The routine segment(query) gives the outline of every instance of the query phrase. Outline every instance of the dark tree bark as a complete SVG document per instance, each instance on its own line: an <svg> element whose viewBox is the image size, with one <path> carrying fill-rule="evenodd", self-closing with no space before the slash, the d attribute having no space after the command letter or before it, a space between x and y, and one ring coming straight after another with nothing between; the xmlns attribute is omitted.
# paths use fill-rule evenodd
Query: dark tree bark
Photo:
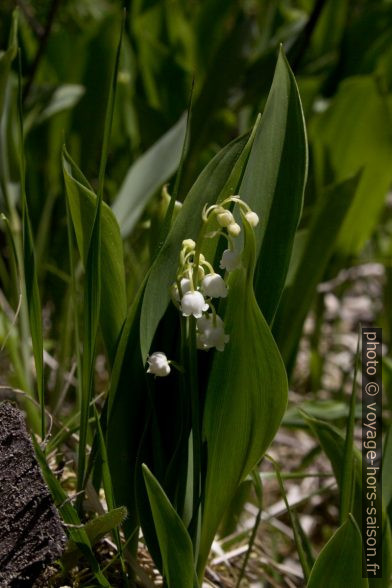
<svg viewBox="0 0 392 588"><path fill-rule="evenodd" d="M1 402L0 407L0 587L31 587L44 568L62 555L66 537L50 493L42 478L30 438L27 432L22 412L8 402Z"/></svg>

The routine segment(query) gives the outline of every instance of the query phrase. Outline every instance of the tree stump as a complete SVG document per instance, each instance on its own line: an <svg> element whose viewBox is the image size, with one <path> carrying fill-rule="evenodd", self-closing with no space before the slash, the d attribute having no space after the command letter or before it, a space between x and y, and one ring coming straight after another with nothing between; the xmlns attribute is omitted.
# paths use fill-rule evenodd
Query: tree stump
<svg viewBox="0 0 392 588"><path fill-rule="evenodd" d="M60 557L65 546L66 538L63 527L48 488L43 480L30 437L27 432L23 415L21 411L8 402L1 402L0 407L0 587L31 587L44 568Z"/></svg>

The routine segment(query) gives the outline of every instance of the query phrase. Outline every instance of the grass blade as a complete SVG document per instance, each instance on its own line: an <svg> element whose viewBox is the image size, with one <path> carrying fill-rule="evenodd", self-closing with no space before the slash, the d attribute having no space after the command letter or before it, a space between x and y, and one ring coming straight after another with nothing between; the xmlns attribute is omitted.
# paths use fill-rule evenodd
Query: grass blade
<svg viewBox="0 0 392 588"><path fill-rule="evenodd" d="M360 347L360 329L358 335L357 348L354 363L354 371L349 414L347 422L345 443L344 452L344 457L342 465L341 482L340 522L342 525L346 519L349 513L353 511L354 489L355 480L354 475L354 459L353 455L354 441L355 412L356 404L356 395L357 377L359 357Z"/></svg>
<svg viewBox="0 0 392 588"><path fill-rule="evenodd" d="M101 298L101 213L103 198L104 180L114 108L117 79L122 38L124 26L124 16L121 27L121 31L117 49L112 79L109 92L99 173L96 207L90 242L88 248L86 267L86 278L84 302L84 308L85 322L83 336L82 388L80 430L80 439L78 457L77 491L85 487L85 474L86 450L90 401L93 393L95 358L95 347L99 321ZM80 507L82 494L78 501Z"/></svg>
<svg viewBox="0 0 392 588"><path fill-rule="evenodd" d="M22 216L23 236L23 274L24 278L29 319L36 373L37 390L41 416L40 423L41 438L44 439L46 426L45 419L44 376L43 345L42 314L38 283L33 235L30 218L26 192L26 188L25 177L26 177L24 147L23 115L22 104L22 82L21 59L19 54L18 86L19 92L18 108L20 181L23 217Z"/></svg>
<svg viewBox="0 0 392 588"><path fill-rule="evenodd" d="M290 520L294 536L295 543L297 551L300 561L304 576L306 583L309 579L310 569L306 555L303 547L301 534L298 526L298 522L288 502L287 496L284 485L280 470L280 465L270 456L266 456L273 465L280 489Z"/></svg>
<svg viewBox="0 0 392 588"><path fill-rule="evenodd" d="M112 365L118 342L119 335L126 317L127 305L126 296L125 273L123 255L123 247L119 227L114 215L106 203L102 201L101 220L101 290L101 297L100 322L102 333L110 364ZM91 237L94 218L96 210L97 198L89 184L64 147L62 157L63 172L66 189L67 202L72 220L80 256L85 267L87 263L88 248Z"/></svg>

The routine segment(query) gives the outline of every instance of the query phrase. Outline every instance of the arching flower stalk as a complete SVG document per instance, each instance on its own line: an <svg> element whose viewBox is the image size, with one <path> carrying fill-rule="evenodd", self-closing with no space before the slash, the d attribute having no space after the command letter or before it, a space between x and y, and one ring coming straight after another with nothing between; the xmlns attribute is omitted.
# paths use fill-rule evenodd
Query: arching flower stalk
<svg viewBox="0 0 392 588"><path fill-rule="evenodd" d="M216 299L225 298L230 295L229 288L227 284L228 274L241 266L241 254L235 246L235 238L241 234L241 227L230 208L234 205L240 208L243 215L252 227L256 227L259 222L259 217L237 194L228 197L218 204L203 207L202 216L203 224L197 241L190 238L183 240L179 256L179 263L175 282L171 285L171 299L183 317L189 321L195 331L194 340L198 349L206 351L213 349L222 352L231 337L226 333L223 320L216 313L212 300ZM228 247L223 253L219 265L219 270L224 270L224 274L219 273L201 252L204 240L214 238L222 235L228 241ZM154 352L148 359L148 372L158 376L164 376L170 373L170 363L163 352ZM212 226L215 221L216 229Z"/></svg>

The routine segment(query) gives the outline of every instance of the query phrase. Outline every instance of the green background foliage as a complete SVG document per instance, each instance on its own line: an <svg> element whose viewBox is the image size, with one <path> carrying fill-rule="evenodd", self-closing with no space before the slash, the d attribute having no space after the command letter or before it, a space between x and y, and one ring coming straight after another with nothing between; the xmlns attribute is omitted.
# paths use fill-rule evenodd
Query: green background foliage
<svg viewBox="0 0 392 588"><path fill-rule="evenodd" d="M387 194L391 185L392 5L388 0L208 0L202 1L128 0L124 7L116 0L34 0L17 3L7 0L0 7L0 307L1 383L23 390L20 401L33 433L43 438L52 424L46 452L35 442L44 476L69 530L70 541L60 577L71 582L71 568L83 556L91 574L78 585L134 585L135 577L144 578L136 562L139 530L169 588L200 586L216 533L236 528L236 515L252 500L259 512L254 530L261 520L262 502L259 478L266 474L264 457L281 424L293 438L304 431L331 466L336 484L332 500L340 510L338 521L322 523L316 546L306 539L297 512L289 511L298 557L311 587L324 585L327 570L334 568L331 585L361 586L360 471L352 430L357 418L355 385L351 403L343 383L324 396L323 326L329 321L321 285L339 280L345 270L377 263L384 275L378 294L385 306L373 312L374 321L383 328L386 356L383 375L387 390L392 382L390 347L392 327L392 213ZM243 265L228 277L229 297L217 307L231 338L224 351L197 352L194 345L195 320L184 321L171 302L170 287L175 280L182 240L201 236L203 206L218 203L237 193L261 219L254 231L233 205L242 233L235 243ZM384 578L368 584L388 587L391 570L392 491L388 472L383 479ZM165 379L146 375L147 355L159 349L181 366ZM51 471L50 453L71 455L72 484L65 489ZM108 564L93 547L99 537L110 532L118 553ZM225 241L219 238L203 241L202 252L217 270ZM384 466L391 469L391 393L386 398ZM304 380L297 377L304 342L309 343L310 365ZM68 494L87 488L87 506L80 493L75 505L64 502ZM281 569L269 569L278 584L284 582ZM306 320L314 321L312 334L308 338ZM97 496L104 490L106 514ZM288 388L297 394L287 407ZM283 463L280 489L285 499ZM345 281L335 297L344 298ZM317 451L300 463L312 463ZM256 530L249 538L251 552ZM258 500L249 492L254 485Z"/></svg>

